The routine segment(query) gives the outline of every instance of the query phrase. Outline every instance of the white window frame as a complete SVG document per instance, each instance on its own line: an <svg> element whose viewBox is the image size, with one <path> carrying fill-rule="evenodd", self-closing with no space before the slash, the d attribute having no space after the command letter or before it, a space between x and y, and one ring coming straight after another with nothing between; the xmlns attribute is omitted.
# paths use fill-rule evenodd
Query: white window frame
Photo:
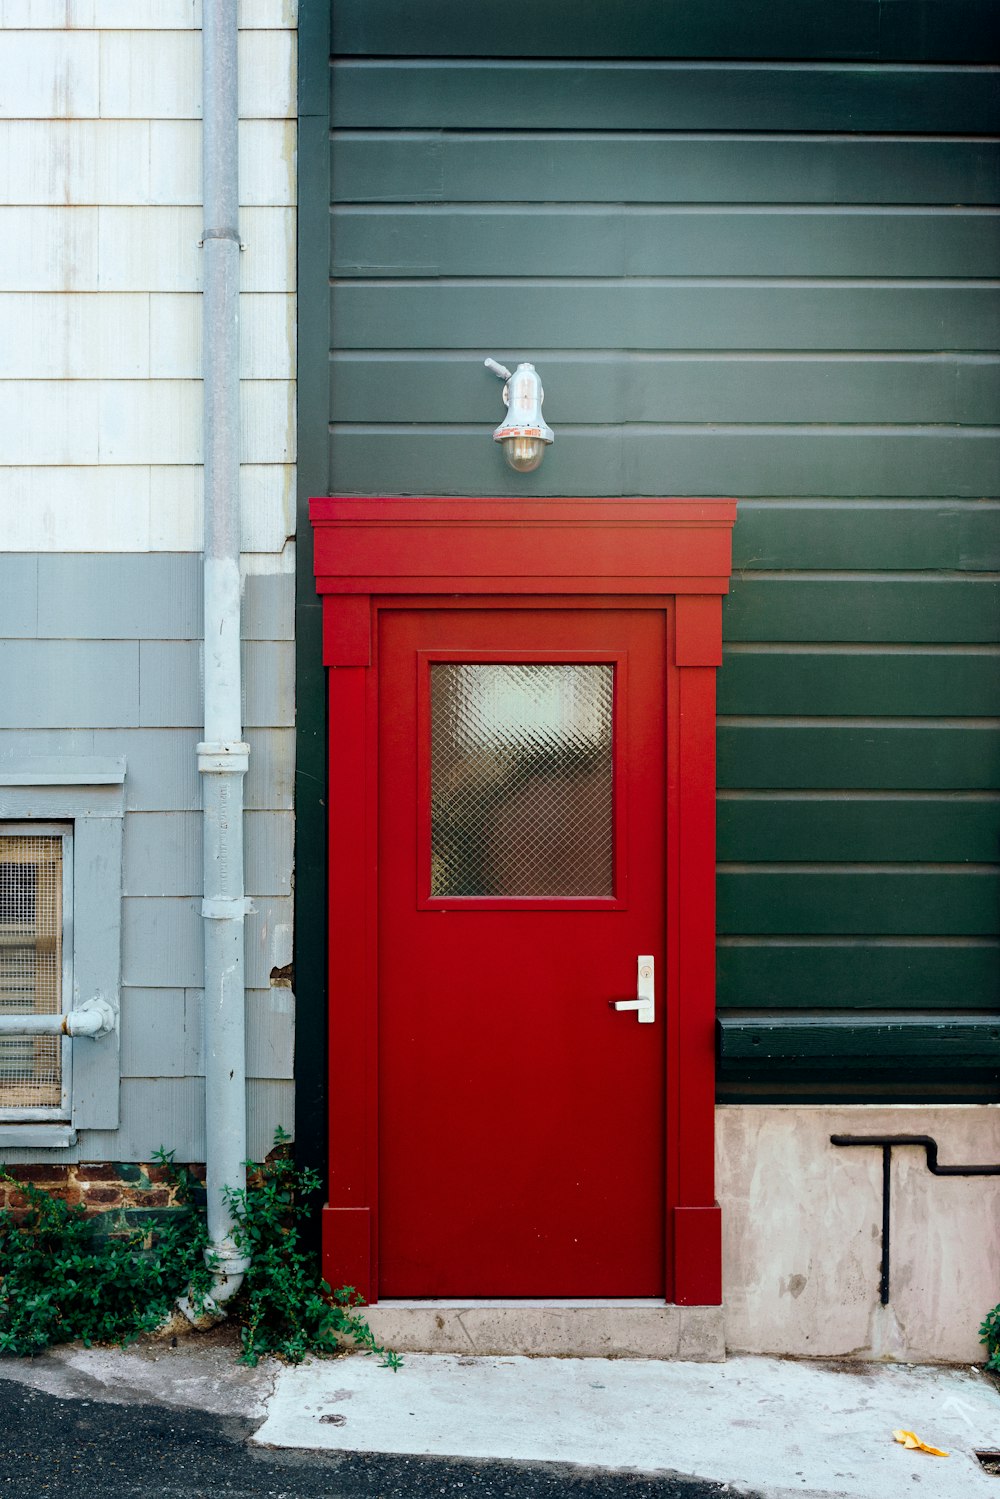
<svg viewBox="0 0 1000 1499"><path fill-rule="evenodd" d="M73 992L73 924L74 902L73 867L73 824L40 821L18 822L6 820L0 821L0 837L47 838L59 837L62 842L61 868L62 884L62 969L60 977L60 1014L68 1013ZM69 1120L71 1111L73 1043L67 1035L61 1039L60 1073L61 1103L49 1106L0 1107L0 1123L33 1123Z"/></svg>

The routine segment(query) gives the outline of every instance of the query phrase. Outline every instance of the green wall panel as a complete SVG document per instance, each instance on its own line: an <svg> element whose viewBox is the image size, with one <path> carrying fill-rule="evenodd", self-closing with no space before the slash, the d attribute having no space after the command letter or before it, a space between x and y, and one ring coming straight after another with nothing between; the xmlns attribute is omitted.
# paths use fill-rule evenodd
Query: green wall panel
<svg viewBox="0 0 1000 1499"><path fill-rule="evenodd" d="M817 871L814 867L793 866L777 871L768 868L734 871L731 866L721 866L717 881L717 929L721 935L752 934L785 934L993 936L997 934L1000 875L995 869L934 872L923 869L901 872L881 866Z"/></svg>
<svg viewBox="0 0 1000 1499"><path fill-rule="evenodd" d="M935 285L879 284L754 281L607 280L600 278L558 278L545 281L507 277L482 280L354 280L334 285L331 303L332 324L338 348L387 349L490 348L501 336L509 348L785 350L994 350L1000 341L1000 311L992 284L955 281Z"/></svg>
<svg viewBox="0 0 1000 1499"><path fill-rule="evenodd" d="M539 63L493 59L444 61L405 59L341 61L333 68L332 123L340 128L463 128L474 118L481 128L499 129L824 131L989 133L996 123L998 80L992 68L977 68L805 63L799 68L782 64L603 61Z"/></svg>
<svg viewBox="0 0 1000 1499"><path fill-rule="evenodd" d="M719 704L720 1003L723 1012L767 1011L780 1049L782 1012L826 1014L829 1034L815 1027L806 1090L872 1098L900 1086L896 1056L922 1058L909 1098L934 1097L934 1016L990 1009L1000 988L995 871L999 836L1000 372L998 81L995 8L981 0L747 0L747 4L571 1L344 0L333 8L330 181L316 177L325 217L312 216L309 266L329 269L331 358L309 391L330 389L321 435L311 394L309 442L325 441L328 489L353 494L734 495L740 500ZM481 367L484 355L538 363L556 441L536 475L512 475L489 438L502 413L498 384ZM796 1068L760 1072L749 1053L741 1076L748 1096L790 1096ZM939 1076L953 1079L962 1047L974 1058L975 1027L954 1025ZM852 1008L882 1022L884 1034L849 1023ZM315 275L305 334L314 347ZM904 1035L889 1012L915 1017Z"/></svg>
<svg viewBox="0 0 1000 1499"><path fill-rule="evenodd" d="M966 577L919 574L821 577L756 575L748 573L733 577L730 594L724 604L725 637L732 641L815 641L992 643L1000 639L1000 586L994 577L973 574Z"/></svg>
<svg viewBox="0 0 1000 1499"><path fill-rule="evenodd" d="M1000 987L1000 943L982 939L868 941L858 938L845 941L722 940L717 953L718 1000L721 1009L780 1010L831 1008L943 1010L974 1007L976 996L986 1010Z"/></svg>
<svg viewBox="0 0 1000 1499"><path fill-rule="evenodd" d="M420 131L338 130L333 133L334 202L512 202L567 203L597 202L745 204L995 204L1000 190L1000 147L995 140L896 136L855 138L845 134L745 136L716 130L706 134L617 132L605 135L586 127L582 132L424 130Z"/></svg>
<svg viewBox="0 0 1000 1499"><path fill-rule="evenodd" d="M1000 716L1000 653L976 651L966 654L949 649L906 652L874 649L852 654L849 649L818 652L799 647L792 651L747 648L727 649L719 680L718 712L725 715L883 716L926 717Z"/></svg>
<svg viewBox="0 0 1000 1499"><path fill-rule="evenodd" d="M635 205L536 205L517 207L473 204L420 207L356 205L339 209L332 222L332 274L343 277L548 276L556 263L561 275L610 276L949 276L960 263L966 276L992 277L1000 261L1000 217L955 208L950 213L875 209L847 215L835 207L726 210L720 208ZM516 265L512 263L511 246L517 246Z"/></svg>
<svg viewBox="0 0 1000 1499"><path fill-rule="evenodd" d="M571 427L564 423L555 424L555 443L542 468L527 477L513 475L490 444L491 431L504 415L495 385L492 417L481 427L338 424L331 429L331 484L344 493L456 494L495 493L606 495L800 495L810 487L844 496L976 496L1000 492L1000 443L988 429L908 428L885 429L728 426ZM793 633L773 637L796 639L799 627L793 619L787 626ZM732 621L743 617L744 604L732 609ZM977 634L941 638L995 639ZM933 624L929 635L915 634L914 639L935 639Z"/></svg>
<svg viewBox="0 0 1000 1499"><path fill-rule="evenodd" d="M852 569L1000 571L1000 504L985 502L880 502L860 499L847 504L830 501L770 504L766 501L743 501L733 536L733 564L735 570L809 568L821 560L826 569Z"/></svg>
<svg viewBox="0 0 1000 1499"><path fill-rule="evenodd" d="M749 351L724 355L651 350L642 354L612 350L546 351L543 360L547 411L562 425L688 422L790 424L915 424L993 423L1000 412L1000 361L986 354L801 354ZM483 369L478 350L362 350L338 350L331 363L331 417L342 423L439 423L445 413L449 422L493 426L497 420L498 386ZM849 527L844 514L832 513L822 534L810 539L810 556L823 555L822 547L834 546L863 519L856 512ZM741 511L736 538L751 524L752 512ZM877 533L893 528L891 517L875 516ZM873 555L867 566L886 565ZM774 534L784 528L775 517ZM921 524L910 517L900 524ZM989 517L994 535L996 515Z"/></svg>
<svg viewBox="0 0 1000 1499"><path fill-rule="evenodd" d="M722 793L717 808L718 858L727 862L797 861L813 863L831 861L948 862L990 862L1000 857L1000 795L946 796L866 793L853 795L842 791L835 795L776 793Z"/></svg>
<svg viewBox="0 0 1000 1499"><path fill-rule="evenodd" d="M1000 789L1000 739L993 721L971 720L940 728L933 719L895 724L890 720L815 720L808 724L776 724L745 719L736 724L724 719L717 729L718 782L721 789L989 790Z"/></svg>
<svg viewBox="0 0 1000 1499"><path fill-rule="evenodd" d="M630 0L624 5L601 0L476 0L436 0L431 4L402 0L339 0L334 7L333 47L336 52L396 55L493 56L585 57L647 57L843 58L863 60L990 60L996 11L987 0L845 0L742 0L735 5L729 0Z"/></svg>

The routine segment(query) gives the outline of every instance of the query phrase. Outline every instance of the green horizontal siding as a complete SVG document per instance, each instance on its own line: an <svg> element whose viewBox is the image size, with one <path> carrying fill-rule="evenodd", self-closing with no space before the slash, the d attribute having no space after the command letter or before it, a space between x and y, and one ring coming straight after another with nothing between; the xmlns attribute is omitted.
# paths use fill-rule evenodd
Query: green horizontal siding
<svg viewBox="0 0 1000 1499"><path fill-rule="evenodd" d="M854 793L841 791L834 796L813 792L806 797L783 792L765 794L721 793L718 806L718 857L725 862L771 861L784 862L866 861L962 863L995 861L1000 853L1000 795L970 793L966 796Z"/></svg>
<svg viewBox="0 0 1000 1499"><path fill-rule="evenodd" d="M337 53L378 55L519 56L528 40L533 56L645 57L846 58L864 60L990 60L996 16L991 0L847 0L741 0L737 6L726 0L628 0L628 4L609 4L607 0L486 0L437 0L429 26L427 8L407 0L339 0L333 7L333 47Z"/></svg>
<svg viewBox="0 0 1000 1499"><path fill-rule="evenodd" d="M546 406L555 421L568 412L577 424L695 423L778 424L994 424L1000 412L1000 361L986 354L800 354L747 352L719 354L559 350L537 355L544 364ZM496 386L478 377L471 351L338 350L331 364L331 413L339 423L385 424L440 423L443 412L453 424L496 424ZM836 512L826 525L825 534L810 539L808 561L826 554L820 548L837 544L851 529ZM737 523L736 545L752 525L754 546L762 539L757 513L743 507ZM876 516L878 538L894 528L891 518ZM785 518L774 518L771 537L784 535ZM909 530L923 523L909 516L895 528ZM996 535L996 515L990 515L991 534Z"/></svg>
<svg viewBox="0 0 1000 1499"><path fill-rule="evenodd" d="M1000 873L995 869L953 867L939 873L925 868L899 870L882 865L818 870L813 866L786 867L776 871L766 866L757 868L722 866L717 881L717 924L720 935L905 935L916 931L945 936L989 936L995 933Z"/></svg>
<svg viewBox="0 0 1000 1499"><path fill-rule="evenodd" d="M984 1010L991 1008L1000 984L1000 942L976 939L906 941L853 938L842 942L745 939L723 939L718 946L718 1003L721 1011L748 1009L773 1012L815 1008L882 1010L911 1009L934 1011L968 1007L978 1002Z"/></svg>
<svg viewBox="0 0 1000 1499"><path fill-rule="evenodd" d="M466 347L475 352L501 338L508 348L761 350L994 350L1000 342L1000 310L992 283L951 281L941 285L924 284L748 280L744 282L583 278L550 279L544 283L509 276L490 279L348 281L335 285L330 306L337 347L372 349Z"/></svg>
<svg viewBox="0 0 1000 1499"><path fill-rule="evenodd" d="M343 128L464 128L474 118L483 129L823 131L989 133L995 126L1000 83L993 69L946 66L915 68L905 65L747 63L689 64L672 60L595 62L402 59L339 60L333 70L333 126Z"/></svg>
<svg viewBox="0 0 1000 1499"><path fill-rule="evenodd" d="M564 495L663 495L800 495L810 485L847 497L975 497L1000 493L1000 441L992 429L898 427L882 429L842 427L670 426L573 427L565 421L556 425L555 444L543 467L526 478L507 471L498 452L493 463L483 463L483 439L501 419L503 407L496 407L486 426L336 424L330 429L332 486L343 493L470 494L477 492ZM734 623L743 613L743 605L730 608Z"/></svg>
<svg viewBox="0 0 1000 1499"><path fill-rule="evenodd" d="M766 141L718 131L692 136L690 124L679 134L599 133L588 126L579 132L441 131L335 130L333 194L337 203L508 202L567 203L621 202L624 196L629 203L995 205L1000 191L1000 148L995 140L896 136L856 138L848 135L770 135Z"/></svg>
<svg viewBox="0 0 1000 1499"><path fill-rule="evenodd" d="M717 730L718 782L720 789L943 790L969 791L1000 789L1000 742L995 721L970 719L940 726L936 720L895 722L890 719L812 721L808 724L759 722L746 718L736 723L723 718Z"/></svg>
<svg viewBox="0 0 1000 1499"><path fill-rule="evenodd" d="M985 502L937 502L809 501L773 503L745 500L740 506L733 539L733 567L739 572L752 569L807 569L821 559L826 568L849 570L887 569L893 571L928 570L1000 571L1000 504Z"/></svg>
<svg viewBox="0 0 1000 1499"><path fill-rule="evenodd" d="M719 1003L722 1016L751 1012L776 1043L764 1064L723 1051L725 1096L929 1097L990 1096L986 1074L966 1066L980 1032L959 1015L990 1010L1000 986L996 869L1000 831L1000 418L1000 160L994 7L976 0L747 0L746 5L539 0L430 1L344 0L333 9L330 266L329 489L350 494L733 495L740 500L719 692ZM501 415L498 384L481 368L484 355L537 363L556 440L537 474L512 475L488 440ZM810 1011L828 1017L806 1069L780 1051L783 1017ZM949 1061L933 1062L934 1017L951 1017ZM922 1056L916 1083L902 1061Z"/></svg>
<svg viewBox="0 0 1000 1499"><path fill-rule="evenodd" d="M952 649L897 651L830 649L823 653L800 648L790 652L771 647L759 652L750 647L727 650L719 680L718 711L726 715L836 715L908 717L1000 716L1000 652L980 651L964 654Z"/></svg>
<svg viewBox="0 0 1000 1499"><path fill-rule="evenodd" d="M339 209L333 219L333 276L425 277L466 276L474 266L477 276L548 276L555 260L563 276L884 276L899 277L950 276L959 260L967 276L993 277L1000 262L1000 216L981 211L868 211L847 215L835 208L730 209L629 205L447 205L427 207L356 205ZM511 246L517 244L516 266L511 263Z"/></svg>
<svg viewBox="0 0 1000 1499"><path fill-rule="evenodd" d="M747 572L733 578L732 591L724 606L726 638L733 641L839 641L921 643L992 643L1000 640L1000 583L991 575L882 574L811 577L807 574L762 576Z"/></svg>

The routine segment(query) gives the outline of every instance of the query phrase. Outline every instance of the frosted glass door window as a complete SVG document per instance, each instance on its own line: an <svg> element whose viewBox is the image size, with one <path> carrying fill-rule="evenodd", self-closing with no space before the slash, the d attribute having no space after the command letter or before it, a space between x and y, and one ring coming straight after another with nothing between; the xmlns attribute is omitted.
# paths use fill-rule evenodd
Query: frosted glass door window
<svg viewBox="0 0 1000 1499"><path fill-rule="evenodd" d="M439 897L613 897L613 735L614 665L593 663L520 663L498 664L434 663L431 668L431 895Z"/></svg>

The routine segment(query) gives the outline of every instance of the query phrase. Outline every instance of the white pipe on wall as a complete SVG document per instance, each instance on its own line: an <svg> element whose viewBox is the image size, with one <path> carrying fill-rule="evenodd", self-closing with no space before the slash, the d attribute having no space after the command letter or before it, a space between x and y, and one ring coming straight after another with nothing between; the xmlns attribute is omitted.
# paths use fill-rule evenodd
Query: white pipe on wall
<svg viewBox="0 0 1000 1499"><path fill-rule="evenodd" d="M247 1148L245 1058L243 784L250 754L242 732L240 639L241 623L239 493L239 236L237 46L237 0L203 0L203 252L204 550L204 740L196 747L203 793L204 847L203 921L205 944L205 1016L207 1206L210 1253L216 1271L211 1298L216 1310L238 1290L249 1261L233 1241L234 1217L227 1193L244 1191Z"/></svg>

